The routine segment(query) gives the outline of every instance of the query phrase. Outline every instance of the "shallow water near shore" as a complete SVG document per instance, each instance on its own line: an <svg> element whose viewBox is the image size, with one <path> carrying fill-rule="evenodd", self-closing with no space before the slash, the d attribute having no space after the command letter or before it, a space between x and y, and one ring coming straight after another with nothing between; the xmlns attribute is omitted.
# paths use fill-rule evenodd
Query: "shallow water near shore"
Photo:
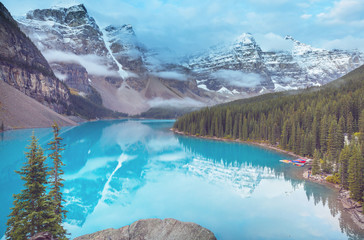
<svg viewBox="0 0 364 240"><path fill-rule="evenodd" d="M61 134L67 147L62 156L65 163L65 180L64 196L66 200L67 220L65 225L72 238L108 228L119 228L140 219L149 218L175 218L182 221L194 222L211 230L217 238L225 240L238 239L362 239L364 235L353 223L338 201L336 192L324 186L297 178L298 167L278 162L282 159L289 159L293 157L252 145L193 138L174 134L170 130L174 121L152 120L112 120L86 123L76 127L62 128ZM23 184L14 170L20 169L24 161L24 152L33 130L26 129L0 133L0 189L2 198L0 200L0 237L4 234L6 227L6 219L12 205L12 194L19 192ZM35 134L44 148L53 135L51 129L35 129Z"/></svg>

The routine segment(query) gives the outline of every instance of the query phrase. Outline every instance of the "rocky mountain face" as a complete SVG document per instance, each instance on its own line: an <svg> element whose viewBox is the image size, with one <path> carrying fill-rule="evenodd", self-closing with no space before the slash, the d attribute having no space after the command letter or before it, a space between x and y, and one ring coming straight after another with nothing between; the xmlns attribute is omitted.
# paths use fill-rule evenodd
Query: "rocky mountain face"
<svg viewBox="0 0 364 240"><path fill-rule="evenodd" d="M243 34L230 45L219 45L212 48L207 52L192 57L185 66L192 70L199 84L199 87L206 90L210 90L223 93L225 88L229 89L234 88L236 92L247 91L252 88L260 88L264 87L269 89L273 88L273 85L269 75L268 69L264 63L263 53L251 34ZM243 77L251 78L254 81L243 81Z"/></svg>
<svg viewBox="0 0 364 240"><path fill-rule="evenodd" d="M290 36L286 36L286 40L292 41L293 47L291 52L276 51L274 52L263 52L252 35L248 33L240 36L231 44L217 46L197 55L190 57L184 65L192 70L195 75L199 88L211 91L224 92L231 95L245 93L259 93L304 88L312 86L320 86L338 78L360 66L364 63L364 54L357 51L352 51L334 50L330 51L309 46L294 39Z"/></svg>
<svg viewBox="0 0 364 240"><path fill-rule="evenodd" d="M101 30L96 22L88 13L83 4L66 8L39 9L28 12L26 16L18 19L21 28L38 47L45 56L57 77L63 80L67 85L85 95L89 94L91 87L95 88L101 95L103 105L113 110L133 114L139 113L159 104L164 100L183 101L187 98L196 101L209 100L201 98L198 92L197 85L191 90L189 81L182 80L173 76L164 76L158 72L151 72L146 61L147 51L143 45L139 43L131 25L123 25L119 26L111 25Z"/></svg>
<svg viewBox="0 0 364 240"><path fill-rule="evenodd" d="M169 218L168 218L163 220L159 219L148 219L140 220L135 222L130 225L123 227L119 229L108 229L91 234L86 235L75 238L75 240L96 240L100 239L119 240L138 240L142 239L149 240L183 240L188 239L211 240L216 240L216 238L212 232L207 229L200 226L194 223L187 222L183 222Z"/></svg>
<svg viewBox="0 0 364 240"><path fill-rule="evenodd" d="M104 28L104 34L106 41L110 48L112 54L118 62L122 64L123 68L126 70L135 72L139 73L145 71L143 60L143 55L146 50L138 41L135 32L130 24L126 24L120 26L110 25Z"/></svg>
<svg viewBox="0 0 364 240"><path fill-rule="evenodd" d="M97 76L109 77L115 82L123 82L117 73L118 67L112 59L110 54L103 40L103 34L93 18L88 15L86 8L82 5L77 5L69 8L38 9L28 12L25 17L18 19L21 28L37 46L45 56L49 62L56 75L69 86L79 91L86 93L90 92L90 75Z"/></svg>
<svg viewBox="0 0 364 240"><path fill-rule="evenodd" d="M21 28L38 47L48 61L56 76L70 87L76 90L82 95L92 94L94 88L100 93L103 105L113 110L132 114L136 114L147 110L152 107L167 106L171 107L204 106L256 95L262 93L318 86L333 80L360 66L364 61L364 54L357 51L327 50L312 47L287 36L287 41L292 41L293 47L291 52L276 51L272 52L264 52L251 34L245 33L229 44L222 44L178 61L163 60L160 56L161 51L148 49L140 43L131 25L110 25L101 30L96 22L88 13L83 4L66 8L40 9L31 11L24 17L18 19Z"/></svg>
<svg viewBox="0 0 364 240"><path fill-rule="evenodd" d="M0 79L10 85L22 92L54 110L59 113L65 113L69 102L69 90L62 82L57 79L48 63L42 54L27 36L20 30L18 25L4 6L0 2Z"/></svg>

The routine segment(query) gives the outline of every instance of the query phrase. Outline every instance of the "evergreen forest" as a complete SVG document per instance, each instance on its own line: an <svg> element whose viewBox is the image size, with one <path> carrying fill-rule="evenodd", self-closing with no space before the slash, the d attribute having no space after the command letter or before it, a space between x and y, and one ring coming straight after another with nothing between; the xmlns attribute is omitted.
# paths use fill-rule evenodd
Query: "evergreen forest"
<svg viewBox="0 0 364 240"><path fill-rule="evenodd" d="M263 142L285 150L291 151L302 156L313 157L312 174L324 173L333 174L331 181L339 183L345 188L350 190L352 199L361 201L363 197L364 183L363 176L364 158L364 66L361 66L348 74L324 86L309 88L301 90L267 94L247 99L239 100L186 114L179 118L174 125L175 129L186 134L200 136L207 136L230 139L237 139L245 141Z"/></svg>

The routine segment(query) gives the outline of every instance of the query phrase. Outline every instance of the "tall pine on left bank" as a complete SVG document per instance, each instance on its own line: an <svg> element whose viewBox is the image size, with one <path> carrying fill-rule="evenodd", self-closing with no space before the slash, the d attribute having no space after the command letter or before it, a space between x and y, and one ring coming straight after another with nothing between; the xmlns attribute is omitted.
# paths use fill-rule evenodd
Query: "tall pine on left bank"
<svg viewBox="0 0 364 240"><path fill-rule="evenodd" d="M62 179L63 171L62 167L64 164L62 161L60 152L64 150L64 146L61 141L63 140L59 135L59 126L55 123L52 127L54 136L53 140L49 143L51 152L49 156L53 161L53 166L49 174L50 181L49 182L51 188L49 194L51 205L55 215L55 221L52 222L51 227L52 227L51 231L54 237L55 237L59 240L63 240L66 239L66 232L62 225L63 220L66 218L66 213L67 211L63 209L63 204L64 200L62 195L61 188L63 187L63 183L64 179Z"/></svg>
<svg viewBox="0 0 364 240"><path fill-rule="evenodd" d="M23 190L18 194L14 194L14 206L7 222L6 239L11 240L25 240L38 233L47 231L59 240L63 240L67 239L65 230L62 225L66 212L63 208L62 202L64 202L61 191L63 184L62 174L63 175L61 156L60 152L64 150L59 133L59 128L57 124L53 124L54 139L49 143L51 152L49 156L53 161L53 166L49 172L45 164L46 157L33 132L30 145L26 148L30 150L26 154L27 160L21 170L16 172L21 175L21 179L25 181ZM47 192L47 186L51 187Z"/></svg>
<svg viewBox="0 0 364 240"><path fill-rule="evenodd" d="M22 240L27 239L37 233L48 230L50 222L54 219L54 215L50 209L49 199L46 192L47 176L47 168L45 164L46 156L45 158L43 150L39 145L37 140L33 132L30 145L26 148L30 150L26 154L27 160L21 170L16 172L21 175L21 179L25 181L23 190L18 194L14 194L14 206L7 222L6 239L17 240Z"/></svg>

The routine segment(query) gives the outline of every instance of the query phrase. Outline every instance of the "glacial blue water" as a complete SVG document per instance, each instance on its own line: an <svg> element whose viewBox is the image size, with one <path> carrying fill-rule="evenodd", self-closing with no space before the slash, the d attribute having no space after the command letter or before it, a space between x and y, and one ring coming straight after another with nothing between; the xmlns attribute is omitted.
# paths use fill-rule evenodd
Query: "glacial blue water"
<svg viewBox="0 0 364 240"><path fill-rule="evenodd" d="M176 135L169 131L174 121L150 120L115 120L84 123L80 126L62 128L61 134L67 147L63 154L65 178L64 196L66 200L67 220L64 224L72 238L85 234L108 228L118 228L143 218L174 218L197 223L213 231L218 239L343 239L363 237L362 232L358 230L336 199L337 195L334 191L323 186L302 180L296 177L298 168L278 161L289 156L252 145L205 140ZM0 238L4 234L6 227L6 219L12 205L12 194L17 193L22 189L22 183L19 177L14 171L20 169L24 161L24 154L33 130L18 130L0 133ZM52 136L51 129L35 129L35 134L45 149Z"/></svg>

